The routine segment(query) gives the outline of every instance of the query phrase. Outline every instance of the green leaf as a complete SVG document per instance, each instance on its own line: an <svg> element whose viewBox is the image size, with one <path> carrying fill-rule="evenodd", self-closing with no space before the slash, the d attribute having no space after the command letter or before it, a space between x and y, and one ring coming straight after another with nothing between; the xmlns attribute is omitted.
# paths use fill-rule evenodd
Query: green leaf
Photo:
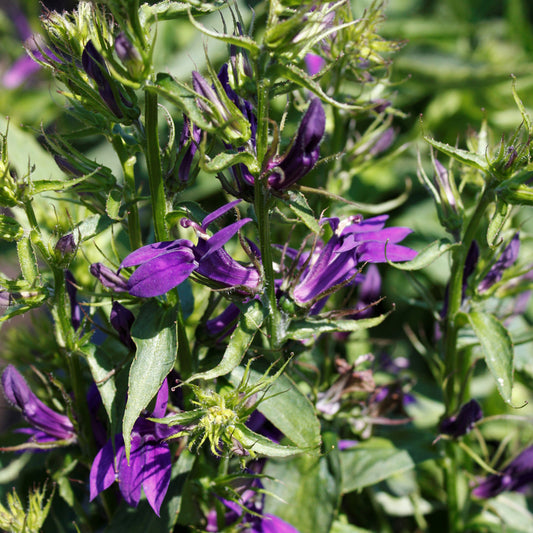
<svg viewBox="0 0 533 533"><path fill-rule="evenodd" d="M364 330L378 325L383 322L390 313L386 313L377 317L357 320L354 319L348 320L312 319L313 318L292 321L285 335L284 340L292 339L302 341L319 335L323 333L334 332L338 331L343 332L352 332Z"/></svg>
<svg viewBox="0 0 533 533"><path fill-rule="evenodd" d="M320 233L320 227L313 211L309 205L304 195L300 192L292 190L288 192L289 201L283 201L295 214L313 233L318 234Z"/></svg>
<svg viewBox="0 0 533 533"><path fill-rule="evenodd" d="M314 407L309 400L298 388L292 379L283 373L278 379L271 384L265 395L265 399L260 402L257 408L265 417L289 439L299 447L310 450L317 449L321 444L320 424L316 416ZM248 382L252 385L262 378L268 369L268 365L265 361L257 360L250 371ZM239 366L232 371L229 380L234 386L238 386L244 375L245 370L243 366Z"/></svg>
<svg viewBox="0 0 533 533"><path fill-rule="evenodd" d="M512 405L511 401L513 381L513 360L514 358L513 347L510 336L507 330L497 318L490 314L475 312L466 313L466 315L471 326L480 342L485 358L486 363L496 382L497 387L500 394L506 403Z"/></svg>
<svg viewBox="0 0 533 533"><path fill-rule="evenodd" d="M204 157L200 159L200 166L202 170L211 173L216 173L234 165L241 163L246 164L251 171L258 170L258 163L256 158L249 152L244 151L235 153L227 152L221 152L207 162Z"/></svg>
<svg viewBox="0 0 533 533"><path fill-rule="evenodd" d="M252 300L247 306L246 310L241 314L237 327L231 336L222 359L218 365L207 371L195 374L185 382L190 382L194 380L201 379L208 380L228 374L239 365L246 353L256 333L261 326L265 318L265 310L258 300Z"/></svg>
<svg viewBox="0 0 533 533"><path fill-rule="evenodd" d="M117 221L123 218L119 216L119 212L123 198L122 193L119 189L112 189L109 193L106 203L106 212L109 218Z"/></svg>
<svg viewBox="0 0 533 533"><path fill-rule="evenodd" d="M78 178L71 178L67 181L57 180L35 180L31 182L31 190L33 194L38 194L44 192L56 191L61 192L67 190L84 181L90 177L90 175L86 175Z"/></svg>
<svg viewBox="0 0 533 533"><path fill-rule="evenodd" d="M428 266L445 253L454 248L458 247L459 243L453 243L447 239L443 238L444 239L439 239L433 242L420 251L415 258L410 261L401 263L394 263L389 261L388 264L396 268L396 269L410 271L419 270Z"/></svg>
<svg viewBox="0 0 533 533"><path fill-rule="evenodd" d="M425 140L435 148L450 157L468 166L487 172L489 171L489 164L484 157L482 157L477 154L440 142L425 136Z"/></svg>
<svg viewBox="0 0 533 533"><path fill-rule="evenodd" d="M76 238L81 242L93 239L95 237L100 233L107 229L113 222L108 216L100 215L92 215L84 219L81 223L77 225L73 232Z"/></svg>
<svg viewBox="0 0 533 533"><path fill-rule="evenodd" d="M128 355L129 351L119 340L109 336L99 347L89 343L83 347L83 351L90 369L92 377L97 385L103 404L110 421L111 427L114 433L119 431L126 400L127 386L126 373L126 369L119 371L118 368Z"/></svg>
<svg viewBox="0 0 533 533"><path fill-rule="evenodd" d="M238 440L246 449L261 455L269 457L287 457L302 453L304 451L301 448L293 446L289 446L278 444L263 436L254 432L243 424L237 424L236 428L239 432Z"/></svg>
<svg viewBox="0 0 533 533"><path fill-rule="evenodd" d="M282 460L268 459L263 474L272 478L263 481L267 495L263 512L272 514L281 518L291 524L301 533L329 532L337 510L341 487L329 454L321 457L305 455L301 455L290 460Z"/></svg>
<svg viewBox="0 0 533 533"><path fill-rule="evenodd" d="M131 336L138 349L130 369L128 388L128 396L123 423L123 434L125 445L126 455L129 459L132 427L144 408L145 409L157 393L166 377L172 369L176 359L177 347L176 316L175 309L162 307L157 302L152 300L142 306L134 323L131 330Z"/></svg>
<svg viewBox="0 0 533 533"><path fill-rule="evenodd" d="M340 453L343 476L342 485L342 492L346 493L376 484L390 477L413 468L415 464L409 453L405 450L398 449L388 440L374 437L372 440L359 444L355 447Z"/></svg>
<svg viewBox="0 0 533 533"><path fill-rule="evenodd" d="M193 13L204 14L219 10L226 5L226 2L220 0L207 3L194 0L189 0L188 2L168 1L159 2L154 5L142 4L141 11L146 18L146 22L150 24L167 20L173 20L182 17L186 17L191 10Z"/></svg>

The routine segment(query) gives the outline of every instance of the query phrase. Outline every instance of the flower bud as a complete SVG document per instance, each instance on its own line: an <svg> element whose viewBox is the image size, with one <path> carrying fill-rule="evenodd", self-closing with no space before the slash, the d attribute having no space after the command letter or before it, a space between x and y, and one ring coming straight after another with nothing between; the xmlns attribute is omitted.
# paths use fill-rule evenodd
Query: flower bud
<svg viewBox="0 0 533 533"><path fill-rule="evenodd" d="M221 84L218 79L216 81L217 89L213 88L198 72L193 71L192 75L193 81L193 86L198 96L198 105L200 109L213 126L222 137L223 141L234 146L240 146L249 140L251 136L251 129L249 121L244 117L242 113L225 92Z"/></svg>
<svg viewBox="0 0 533 533"><path fill-rule="evenodd" d="M144 66L141 55L137 49L129 40L122 31L115 39L115 52L123 64L127 69L133 80L140 80L144 71Z"/></svg>
<svg viewBox="0 0 533 533"><path fill-rule="evenodd" d="M268 179L269 186L277 190L285 190L289 188L311 170L319 159L320 152L319 145L324 135L326 118L324 110L319 99L315 97L311 102L301 122L296 135L290 148L282 158L273 162L269 165L273 172Z"/></svg>
<svg viewBox="0 0 533 533"><path fill-rule="evenodd" d="M90 272L103 286L116 292L125 292L128 290L127 281L124 277L116 273L111 269L101 263L93 263L90 267Z"/></svg>
<svg viewBox="0 0 533 533"><path fill-rule="evenodd" d="M113 302L110 317L111 326L118 332L121 342L131 350L135 350L135 344L131 336L131 328L135 319L135 317L132 312L117 302Z"/></svg>

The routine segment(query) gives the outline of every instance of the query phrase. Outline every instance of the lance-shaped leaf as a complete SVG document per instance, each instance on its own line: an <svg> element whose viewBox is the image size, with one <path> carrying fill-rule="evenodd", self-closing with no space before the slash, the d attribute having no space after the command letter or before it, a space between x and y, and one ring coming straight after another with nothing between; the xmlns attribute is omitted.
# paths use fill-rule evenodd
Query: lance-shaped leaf
<svg viewBox="0 0 533 533"><path fill-rule="evenodd" d="M494 213L492 216L487 229L487 242L490 247L494 248L500 244L499 237L502 230L510 216L512 211L509 207L509 204L502 200L498 200L496 204Z"/></svg>
<svg viewBox="0 0 533 533"><path fill-rule="evenodd" d="M319 319L313 320L312 318L292 321L285 335L285 340L291 339L302 341L321 334L331 332L352 332L364 330L378 325L383 322L390 313L386 313L377 317L357 320L346 320Z"/></svg>
<svg viewBox="0 0 533 533"><path fill-rule="evenodd" d="M489 172L489 164L485 158L477 154L440 142L425 136L425 140L435 148L443 153L464 164L471 167L476 168L485 172Z"/></svg>
<svg viewBox="0 0 533 533"><path fill-rule="evenodd" d="M131 330L131 336L138 349L130 369L128 388L128 397L123 422L123 433L126 455L129 459L131 440L131 431L138 417L158 392L164 380L174 366L177 350L176 313L175 309L162 307L155 301L150 301L142 306Z"/></svg>
<svg viewBox="0 0 533 533"><path fill-rule="evenodd" d="M443 238L444 239L439 239L431 243L418 253L415 258L407 262L399 263L394 263L388 260L388 264L400 270L412 271L419 270L428 266L445 253L460 245L456 243L453 243L447 239Z"/></svg>
<svg viewBox="0 0 533 533"><path fill-rule="evenodd" d="M504 401L512 406L511 400L513 381L513 362L514 356L513 347L510 336L507 330L499 320L491 314L472 311L466 315L469 322L481 345L485 358L486 363L491 373L496 381L497 388Z"/></svg>
<svg viewBox="0 0 533 533"><path fill-rule="evenodd" d="M248 305L244 313L242 313L237 327L231 336L229 342L222 359L218 365L207 371L196 374L190 378L187 382L198 379L202 379L206 380L211 379L228 374L239 365L246 353L256 333L261 326L265 318L265 310L258 300L252 300Z"/></svg>

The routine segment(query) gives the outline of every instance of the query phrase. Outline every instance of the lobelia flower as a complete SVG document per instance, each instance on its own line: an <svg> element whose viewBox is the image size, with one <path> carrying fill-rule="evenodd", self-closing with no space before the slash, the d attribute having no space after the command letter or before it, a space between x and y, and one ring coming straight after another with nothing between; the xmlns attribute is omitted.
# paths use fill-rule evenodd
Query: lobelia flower
<svg viewBox="0 0 533 533"><path fill-rule="evenodd" d="M160 508L169 486L171 473L171 455L169 446L165 439L176 433L176 429L160 423L153 422L147 419L151 417L158 418L165 416L168 402L168 386L166 379L158 392L153 412L144 417L140 417L135 423L132 431L130 461L129 466L126 458L123 438L121 434L116 435L114 440L110 440L103 446L94 459L90 473L90 497L91 501L101 492L117 481L122 495L129 506L136 507L140 500L142 488L150 505L159 517Z"/></svg>
<svg viewBox="0 0 533 533"><path fill-rule="evenodd" d="M2 384L5 396L9 402L21 412L23 416L33 427L20 430L20 432L30 435L30 440L21 449L39 448L38 444L45 444L57 442L62 445L76 442L76 434L72 423L68 417L58 413L47 406L33 393L22 376L12 365L8 365L2 375Z"/></svg>
<svg viewBox="0 0 533 533"><path fill-rule="evenodd" d="M385 223L389 216L383 215L365 220L359 215L348 217L344 222L337 218L324 218L322 222L328 222L334 233L327 243L322 246L310 256L306 256L303 268L299 269L297 282L292 290L292 296L297 304L304 305L314 302L326 296L337 288L354 281L359 274L360 266L364 263L377 263L389 261L397 262L411 260L416 256L417 252L407 247L397 244L413 231L408 228L402 227L385 228Z"/></svg>
<svg viewBox="0 0 533 533"><path fill-rule="evenodd" d="M326 62L325 59L318 55L311 53L307 53L304 58L306 66L307 72L312 76L319 73L325 65Z"/></svg>
<svg viewBox="0 0 533 533"><path fill-rule="evenodd" d="M442 421L440 425L440 432L455 438L457 438L466 434L472 430L476 422L483 417L482 409L478 402L474 398L462 406L458 414L447 418Z"/></svg>
<svg viewBox="0 0 533 533"><path fill-rule="evenodd" d="M192 274L201 282L219 289L235 289L246 294L256 292L261 282L260 274L256 268L241 265L222 248L250 219L246 218L233 223L220 230L210 237L206 231L210 224L241 201L237 200L223 206L204 218L201 225L187 219L182 219L181 223L183 227L192 227L198 235L198 243L194 245L186 239L156 243L142 247L127 256L121 264L120 268L140 265L129 279L127 284L129 293L135 296L144 297L159 296L177 286Z"/></svg>
<svg viewBox="0 0 533 533"><path fill-rule="evenodd" d="M521 452L515 459L514 459L498 474L492 474L485 478L471 493L478 498L492 498L505 491L523 491L529 484L533 483L533 445Z"/></svg>
<svg viewBox="0 0 533 533"><path fill-rule="evenodd" d="M197 150L201 135L201 129L197 126L191 123L187 116L184 115L184 124L180 139L179 146L180 152L183 151L183 155L178 170L178 178L181 184L186 183L189 179L190 170L194 156Z"/></svg>

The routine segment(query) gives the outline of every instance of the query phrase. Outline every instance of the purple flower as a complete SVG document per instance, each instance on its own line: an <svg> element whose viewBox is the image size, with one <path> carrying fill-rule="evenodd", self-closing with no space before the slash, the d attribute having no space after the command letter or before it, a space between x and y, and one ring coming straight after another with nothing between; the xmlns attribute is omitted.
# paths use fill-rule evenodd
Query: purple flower
<svg viewBox="0 0 533 533"><path fill-rule="evenodd" d="M246 218L228 225L210 237L206 231L210 224L241 201L237 200L223 206L204 218L201 225L187 219L182 219L181 226L194 228L199 238L196 245L185 239L157 243L141 247L125 258L120 268L140 265L128 281L128 290L133 296L146 297L159 296L177 286L192 274L201 282L219 289L228 289L233 288L247 293L256 291L260 283L260 275L256 268L244 266L233 259L223 248L227 241L233 237L241 227L252 219Z"/></svg>
<svg viewBox="0 0 533 533"><path fill-rule="evenodd" d="M474 398L462 406L458 414L447 418L442 421L440 425L440 432L455 438L457 438L471 431L477 421L483 417L482 409L478 402Z"/></svg>
<svg viewBox="0 0 533 533"><path fill-rule="evenodd" d="M4 74L2 80L3 86L9 89L14 89L20 86L42 67L29 56L22 56L16 60L13 64Z"/></svg>
<svg viewBox="0 0 533 533"><path fill-rule="evenodd" d="M116 435L114 441L110 439L98 453L93 462L90 474L90 500L94 499L100 492L111 486L114 481L118 482L121 493L128 505L136 507L140 500L142 488L150 505L159 517L160 508L169 486L171 473L171 455L169 446L165 439L176 433L176 429L163 424L152 422L147 417L161 418L165 416L168 400L168 386L166 380L157 394L154 411L146 417L142 417L137 420L132 431L130 461L129 466L126 458L124 443L122 435Z"/></svg>
<svg viewBox="0 0 533 533"><path fill-rule="evenodd" d="M525 489L527 485L533 483L533 446L530 446L521 453L514 459L498 474L492 474L485 478L473 491L473 495L479 498L492 498L505 491L521 491Z"/></svg>
<svg viewBox="0 0 533 533"><path fill-rule="evenodd" d="M359 215L355 215L341 222L338 218L323 219L329 223L334 234L329 241L304 262L304 267L298 272L298 281L292 292L294 300L301 305L320 299L337 288L355 280L363 263L377 263L389 261L407 261L413 259L417 252L407 247L397 244L413 231L404 227L384 228L388 215L383 215L365 220Z"/></svg>
<svg viewBox="0 0 533 533"><path fill-rule="evenodd" d="M321 102L318 98L313 98L300 124L296 135L289 149L284 156L270 163L269 167L273 172L268 179L269 186L277 190L285 190L289 188L311 170L319 159L320 152L319 145L324 135L326 118Z"/></svg>
<svg viewBox="0 0 533 533"><path fill-rule="evenodd" d="M115 292L127 292L128 286L126 278L116 273L111 269L101 263L93 263L90 267L90 273L99 280L103 286L112 290Z"/></svg>
<svg viewBox="0 0 533 533"><path fill-rule="evenodd" d="M516 233L508 245L503 251L501 255L481 282L478 287L479 292L483 292L487 290L496 283L501 280L504 271L514 264L518 256L520 246L519 233Z"/></svg>
<svg viewBox="0 0 533 533"><path fill-rule="evenodd" d="M13 366L9 364L2 374L2 384L5 396L12 405L21 411L24 418L34 427L19 431L30 435L27 448L32 448L31 443L43 444L58 441L75 442L76 436L73 425L68 417L58 413L46 406L31 390L22 376Z"/></svg>

